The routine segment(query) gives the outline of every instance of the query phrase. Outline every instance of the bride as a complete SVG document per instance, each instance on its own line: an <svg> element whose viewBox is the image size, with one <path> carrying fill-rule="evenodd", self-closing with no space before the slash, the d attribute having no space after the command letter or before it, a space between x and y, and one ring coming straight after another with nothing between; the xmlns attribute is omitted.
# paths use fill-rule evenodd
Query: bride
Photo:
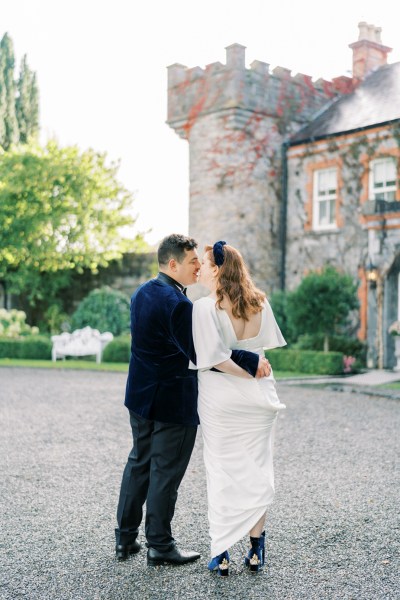
<svg viewBox="0 0 400 600"><path fill-rule="evenodd" d="M210 290L210 295L194 302L193 312L193 335L197 359L199 392L198 409L204 444L204 457L207 481L209 530L211 539L211 560L208 565L209 570L218 570L218 575L229 575L229 548L249 532L250 536L250 549L244 561L250 570L257 572L265 563L265 536L264 525L267 506L274 500L273 439L277 413L286 406L278 400L273 375L256 380L230 360L231 349L249 350L264 355L264 350L286 345L264 293L255 287L239 252L222 241L206 247L202 262L199 281Z"/></svg>

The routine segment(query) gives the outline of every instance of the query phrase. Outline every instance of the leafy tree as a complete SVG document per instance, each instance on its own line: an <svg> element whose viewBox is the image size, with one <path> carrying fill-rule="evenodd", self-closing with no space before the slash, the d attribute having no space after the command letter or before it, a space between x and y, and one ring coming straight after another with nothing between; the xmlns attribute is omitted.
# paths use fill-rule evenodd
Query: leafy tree
<svg viewBox="0 0 400 600"><path fill-rule="evenodd" d="M4 76L4 58L0 51L0 146L4 145L6 137L6 128L5 121L6 113L7 95Z"/></svg>
<svg viewBox="0 0 400 600"><path fill-rule="evenodd" d="M135 220L131 215L133 197L117 180L118 164L106 165L106 155L97 153L92 150L82 152L76 147L60 147L53 141L44 148L31 144L15 148L2 154L0 162L0 278L6 285L8 293L25 294L32 304L46 297L49 302L57 296L57 289L68 286L74 271L82 272L85 268L95 272L98 266L107 266L110 260L121 257L123 252L135 250L134 243L121 237L121 227L134 224ZM142 239L137 235L136 245L140 245Z"/></svg>
<svg viewBox="0 0 400 600"><path fill-rule="evenodd" d="M36 75L28 67L26 54L22 60L19 78L17 84L18 95L16 99L16 112L19 129L19 142L26 143L32 138L37 137L39 129L38 90L36 80Z"/></svg>
<svg viewBox="0 0 400 600"><path fill-rule="evenodd" d="M10 37L6 32L0 42L0 146L7 150L14 144L20 142L26 144L31 137L37 137L39 129L39 96L36 75L28 66L26 54L22 59L20 73L16 84L14 78L15 62L13 44Z"/></svg>
<svg viewBox="0 0 400 600"><path fill-rule="evenodd" d="M320 272L312 272L306 276L296 290L288 294L287 301L288 320L291 327L296 331L297 335L322 333L324 337L324 351L329 351L329 336L339 332L339 328L345 324L351 310L358 308L357 291L357 286L349 275L341 274L331 266L327 266Z"/></svg>
<svg viewBox="0 0 400 600"><path fill-rule="evenodd" d="M295 340L295 335L292 329L291 325L288 320L287 293L281 290L276 290L278 291L273 292L269 298L270 303L272 308L277 322L287 343L290 344Z"/></svg>
<svg viewBox="0 0 400 600"><path fill-rule="evenodd" d="M2 107L3 126L1 127L3 136L0 140L0 144L6 149L19 141L19 130L16 112L16 93L14 79L14 68L15 64L13 44L11 39L7 33L6 33L0 42L0 69L1 73L0 80L0 84L2 88L0 92L0 101L4 103Z"/></svg>
<svg viewBox="0 0 400 600"><path fill-rule="evenodd" d="M75 313L72 315L71 324L72 329L81 328L87 326L97 329L101 332L109 331L117 336L123 333L128 333L130 325L130 299L121 292L113 290L105 285L103 288L94 290L80 303Z"/></svg>

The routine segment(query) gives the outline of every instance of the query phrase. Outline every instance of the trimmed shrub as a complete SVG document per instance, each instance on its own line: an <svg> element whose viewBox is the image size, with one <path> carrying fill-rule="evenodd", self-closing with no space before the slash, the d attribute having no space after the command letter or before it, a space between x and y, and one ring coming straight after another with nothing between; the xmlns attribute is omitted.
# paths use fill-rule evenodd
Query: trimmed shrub
<svg viewBox="0 0 400 600"><path fill-rule="evenodd" d="M16 338L11 339L9 338L0 338L0 358L19 358L20 346L21 340Z"/></svg>
<svg viewBox="0 0 400 600"><path fill-rule="evenodd" d="M365 364L366 360L366 344L356 338L348 336L329 336L329 346L331 351L340 352L347 356L352 356L356 358L358 363ZM301 335L293 348L303 350L313 350L322 351L324 342L324 334L316 334L312 335Z"/></svg>
<svg viewBox="0 0 400 600"><path fill-rule="evenodd" d="M47 360L51 359L52 344L51 340L43 336L31 337L29 336L22 340L21 347L21 353L20 358L33 359L40 359Z"/></svg>
<svg viewBox="0 0 400 600"><path fill-rule="evenodd" d="M79 305L72 317L71 322L71 326L72 330L79 329L89 326L102 332L110 331L115 336L129 332L130 324L130 299L123 293L114 290L106 286L102 288L93 290Z"/></svg>
<svg viewBox="0 0 400 600"><path fill-rule="evenodd" d="M303 350L279 349L266 351L265 354L271 363L273 369L277 371L291 371L302 372L307 374L326 375L334 375L343 373L343 354L339 352L320 352Z"/></svg>
<svg viewBox="0 0 400 600"><path fill-rule="evenodd" d="M38 359L47 360L51 359L51 354L52 344L50 340L44 336L34 335L16 339L0 338L0 358Z"/></svg>
<svg viewBox="0 0 400 600"><path fill-rule="evenodd" d="M128 363L130 359L131 349L131 340L130 336L123 335L113 339L106 347L103 352L102 359L103 362L112 363Z"/></svg>
<svg viewBox="0 0 400 600"><path fill-rule="evenodd" d="M358 309L357 285L350 275L339 273L332 265L327 265L320 271L313 271L304 277L296 290L288 293L286 301L286 312L288 323L295 333L297 339L298 335L321 333L325 338L324 350L333 350L329 345L329 341L332 334L338 334L342 327L346 326L352 310Z"/></svg>

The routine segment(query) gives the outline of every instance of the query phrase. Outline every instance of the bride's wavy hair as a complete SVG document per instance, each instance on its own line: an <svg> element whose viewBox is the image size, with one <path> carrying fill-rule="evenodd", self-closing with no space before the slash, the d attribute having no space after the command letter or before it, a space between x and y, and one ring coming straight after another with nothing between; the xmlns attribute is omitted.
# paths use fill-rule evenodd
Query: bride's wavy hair
<svg viewBox="0 0 400 600"><path fill-rule="evenodd" d="M257 313L262 310L266 295L254 285L251 278L245 263L239 251L233 247L225 244L222 249L224 260L222 265L218 268L216 293L217 297L217 306L221 309L221 304L225 295L229 299L232 305L232 313L235 318L242 318L249 321L249 315ZM213 250L213 246L206 246L205 250L212 266L216 266Z"/></svg>

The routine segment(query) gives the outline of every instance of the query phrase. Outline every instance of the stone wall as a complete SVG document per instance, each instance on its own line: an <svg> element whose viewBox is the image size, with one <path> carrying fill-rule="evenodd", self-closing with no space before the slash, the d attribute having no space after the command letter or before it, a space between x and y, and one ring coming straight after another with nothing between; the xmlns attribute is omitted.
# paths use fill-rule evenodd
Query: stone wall
<svg viewBox="0 0 400 600"><path fill-rule="evenodd" d="M305 274L330 264L358 279L359 266L364 264L367 253L368 236L360 221L360 191L358 187L362 166L356 162L350 165L343 161L343 155L348 147L348 140L341 145L327 141L290 148L288 152L288 189L286 263L286 287L290 290L298 286ZM332 230L315 230L312 225L313 193L313 174L316 169L336 167L338 172L338 195L336 203L336 212L337 228Z"/></svg>
<svg viewBox="0 0 400 600"><path fill-rule="evenodd" d="M220 113L212 113L196 121L191 130L190 157L190 184L189 231L199 242L199 249L220 239L238 248L244 256L257 284L268 291L279 285L278 268L280 261L279 230L280 214L278 193L279 187L279 151L281 139L270 117L265 117L253 120L252 115L239 109L233 109ZM256 141L259 136L270 140L257 155L255 151Z"/></svg>
<svg viewBox="0 0 400 600"><path fill-rule="evenodd" d="M359 282L360 312L360 337L368 341L370 366L377 366L380 344L382 344L383 365L388 369L394 365L394 343L387 330L390 324L398 318L398 279L400 267L400 202L390 203L390 211L385 205L380 212L378 203L370 198L369 185L370 161L381 156L398 156L400 152L395 124L371 130L291 147L288 151L288 193L286 259L286 286L289 290L297 287L306 273L329 264L350 275ZM314 230L312 224L313 189L313 174L315 169L336 167L338 174L338 192L336 204L337 229L324 231ZM378 268L379 283L377 287L368 287L365 276L368 263Z"/></svg>

